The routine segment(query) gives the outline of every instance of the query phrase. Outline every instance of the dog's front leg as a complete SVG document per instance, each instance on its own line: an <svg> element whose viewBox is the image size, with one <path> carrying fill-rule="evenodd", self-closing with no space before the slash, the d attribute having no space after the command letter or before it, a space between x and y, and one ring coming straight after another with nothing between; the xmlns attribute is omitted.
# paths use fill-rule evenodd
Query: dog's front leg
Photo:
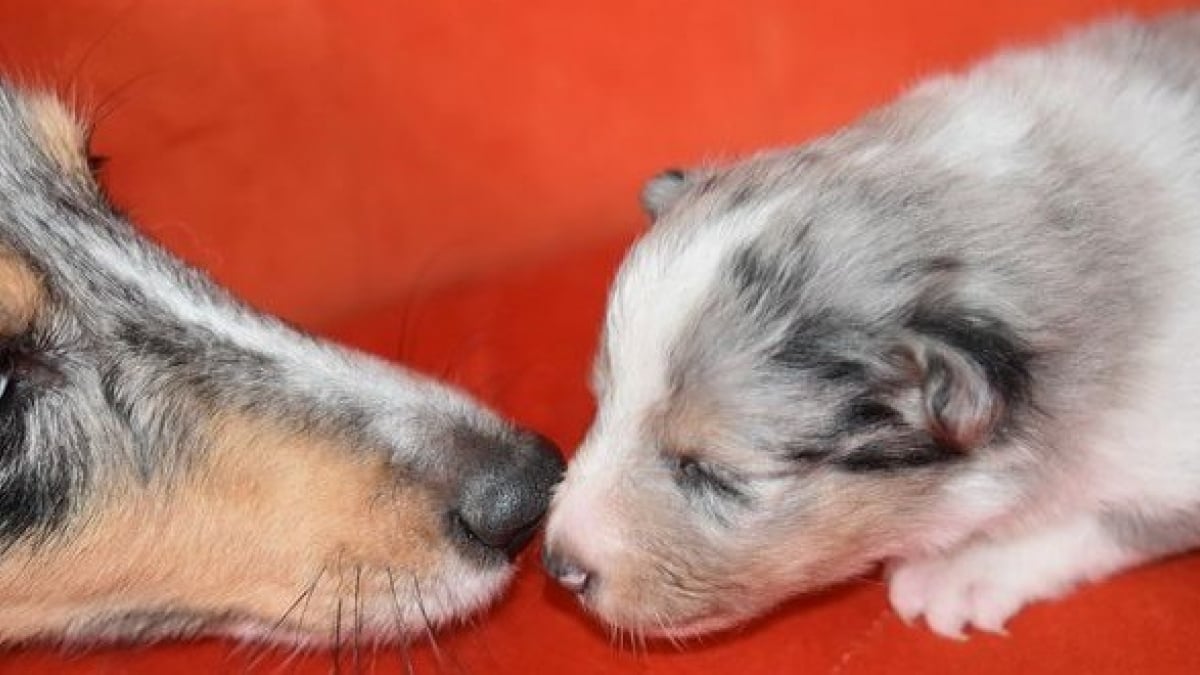
<svg viewBox="0 0 1200 675"><path fill-rule="evenodd" d="M1015 537L999 539L985 538L976 539L945 555L894 562L888 570L889 599L892 606L906 622L923 616L930 629L943 636L962 640L968 627L1003 634L1005 623L1026 604L1061 596L1080 583L1097 580L1146 560L1148 554L1126 545L1101 516L1088 512Z"/></svg>

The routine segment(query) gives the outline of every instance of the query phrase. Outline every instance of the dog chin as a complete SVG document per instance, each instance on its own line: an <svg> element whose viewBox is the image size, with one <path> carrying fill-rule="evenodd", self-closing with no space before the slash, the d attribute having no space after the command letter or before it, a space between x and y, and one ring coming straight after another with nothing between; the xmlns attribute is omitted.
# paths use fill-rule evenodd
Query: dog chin
<svg viewBox="0 0 1200 675"><path fill-rule="evenodd" d="M407 632L424 631L426 618L434 627L451 621L462 620L484 609L497 599L508 585L515 573L516 565L509 564L501 568L484 572L472 572L447 581L442 584L441 593L433 598L438 603L433 606L427 606L428 617L421 616L421 624L409 627ZM431 598L424 598L425 602L429 602Z"/></svg>
<svg viewBox="0 0 1200 675"><path fill-rule="evenodd" d="M607 615L585 604L585 608L611 630L619 632L632 632L640 636L677 642L731 629L753 618L753 613L708 614L688 617L655 616L651 620L645 617L617 616Z"/></svg>
<svg viewBox="0 0 1200 675"><path fill-rule="evenodd" d="M746 622L749 617L741 615L711 615L675 622L666 622L664 625L646 630L645 634L649 637L659 638L673 641L686 640L724 631L731 629Z"/></svg>

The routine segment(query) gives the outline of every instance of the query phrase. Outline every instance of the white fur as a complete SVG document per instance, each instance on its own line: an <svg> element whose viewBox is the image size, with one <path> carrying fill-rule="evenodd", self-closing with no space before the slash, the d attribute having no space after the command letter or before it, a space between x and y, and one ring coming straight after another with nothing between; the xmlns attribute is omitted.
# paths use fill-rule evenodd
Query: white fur
<svg viewBox="0 0 1200 675"><path fill-rule="evenodd" d="M945 637L963 639L967 627L1002 634L1006 623L1023 605L1033 601L1059 597L1083 581L1101 578L1141 560L1140 556L1116 544L1095 517L1084 514L1013 538L995 540L981 539L943 556L901 561L889 573L889 599L896 612L908 623L923 615L931 630Z"/></svg>
<svg viewBox="0 0 1200 675"><path fill-rule="evenodd" d="M1170 240L1162 242L1173 275L1163 287L1167 304L1162 325L1154 327L1144 349L1144 367L1128 387L1125 403L1088 419L1063 437L1073 437L1070 468L1047 475L1048 480L1020 507L998 522L997 496L1001 503L1017 497L975 484L956 486L946 498L951 513L959 514L934 539L940 546L973 533L977 540L943 556L898 563L889 583L892 604L906 620L923 615L934 632L957 638L968 625L992 632L1001 631L1008 618L1027 602L1060 596L1080 582L1097 579L1144 560L1145 556L1121 547L1096 520L1100 510L1114 508L1135 512L1151 520L1199 510L1200 502L1200 359L1196 358L1200 334L1200 175L1200 160L1193 141L1197 128L1195 97L1157 88L1152 81L1120 77L1095 60L1062 58L1042 60L1023 52L976 71L956 105L982 126L950 127L930 141L929 153L947 163L958 163L960 154L974 155L980 147L989 147L989 156L1013 156L990 144L1020 130L1008 123L1019 116L998 111L1030 106L1030 100L1002 100L1012 78L1029 78L1030 68L1041 70L1047 86L1033 105L1043 115L1069 115L1079 130L1121 145L1132 162L1155 172L1156 188L1164 190L1173 202L1163 215ZM1107 80L1112 92L1102 105L1085 105L1090 90L1078 84Z"/></svg>
<svg viewBox="0 0 1200 675"><path fill-rule="evenodd" d="M294 380L294 387L320 392L331 399L341 395L370 396L387 403L398 411L415 406L437 407L449 414L463 414L476 419L486 414L459 392L365 354L332 348L300 336L282 324L268 318L243 311L237 304L219 304L178 284L151 255L132 255L130 250L95 236L88 252L123 283L140 290L147 298L170 310L181 322L206 329L246 349L271 355L286 365L285 375ZM412 587L418 581L399 579L401 598L399 611L389 595L378 609L380 634L391 634L399 621L401 631L412 634L476 611L495 599L511 578L514 568L510 565L488 570L448 557L436 578L421 580L424 597L418 602ZM395 415L378 414L371 419L384 437L408 439L407 445L420 446L422 430L418 423L401 412ZM241 637L261 637L271 632L272 626L241 622L231 633Z"/></svg>
<svg viewBox="0 0 1200 675"><path fill-rule="evenodd" d="M617 555L626 543L610 507L615 493L631 487L621 477L636 474L640 442L637 429L643 410L666 395L668 355L663 351L671 342L670 337L685 329L686 322L704 298L728 251L759 234L775 204L765 202L748 212L731 214L684 243L679 232L640 243L612 290L612 306L620 309L607 315L606 332L611 367L610 378L621 378L604 389L602 410L565 481L556 492L552 518L548 524L548 536L565 532L588 533L582 537L572 537L572 553L587 564L600 566ZM594 445L597 438L603 438L603 447Z"/></svg>
<svg viewBox="0 0 1200 675"><path fill-rule="evenodd" d="M892 111L902 148L871 138L845 159L849 167L865 170L895 151L915 153L922 162L988 181L1011 176L1039 176L1038 168L1055 162L1053 138L1028 136L1049 129L1068 134L1075 150L1098 146L1094 156L1082 152L1073 170L1097 172L1100 185L1117 186L1133 204L1144 204L1155 235L1140 280L1158 303L1147 325L1137 325L1130 353L1098 352L1115 362L1134 364L1105 392L1101 383L1081 397L1086 412L1067 412L1046 437L1053 447L1034 447L1016 439L972 459L971 470L941 485L937 507L914 538L896 542L889 584L892 604L908 620L923 616L936 633L958 638L968 626L995 632L1025 603L1061 595L1080 582L1097 579L1146 560L1151 555L1104 524L1104 515L1135 514L1151 524L1200 510L1200 192L1200 85L1173 86L1164 75L1173 56L1199 71L1187 35L1200 35L1200 16L1180 18L1169 41L1153 29L1127 22L1104 26L1048 50L1016 52L991 60L963 77L939 78L919 87ZM666 396L667 348L686 340L687 320L718 283L721 257L758 235L774 213L776 191L764 203L717 216L700 208L687 212L694 236L656 231L641 242L624 266L612 296L606 336L612 382L601 395L599 416L558 494L549 529L549 539L580 544L585 565L605 571L604 559L621 548L620 524L606 506L619 491L630 489L638 464L638 422ZM1021 321L1020 293L1003 297L981 276L963 295ZM1044 254L1047 249L1028 247L1012 259ZM879 477L879 495L888 495L887 477ZM1097 158L1106 158L1112 166L1087 164ZM1051 250L1052 255L1071 256L1072 250ZM1063 302L1099 296L1082 293Z"/></svg>

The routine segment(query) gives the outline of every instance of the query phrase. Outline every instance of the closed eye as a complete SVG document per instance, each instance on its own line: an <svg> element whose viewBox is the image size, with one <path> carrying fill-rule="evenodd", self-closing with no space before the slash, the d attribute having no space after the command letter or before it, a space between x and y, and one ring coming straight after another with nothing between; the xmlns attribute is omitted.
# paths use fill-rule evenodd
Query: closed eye
<svg viewBox="0 0 1200 675"><path fill-rule="evenodd" d="M723 499L745 503L748 495L738 486L736 478L728 471L690 456L681 456L674 459L673 469L676 482L685 493L698 496L709 495Z"/></svg>

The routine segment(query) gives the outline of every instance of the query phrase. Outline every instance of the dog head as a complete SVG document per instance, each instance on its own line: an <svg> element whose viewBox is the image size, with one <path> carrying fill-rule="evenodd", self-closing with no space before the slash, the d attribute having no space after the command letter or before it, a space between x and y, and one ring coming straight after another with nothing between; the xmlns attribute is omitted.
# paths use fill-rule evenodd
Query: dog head
<svg viewBox="0 0 1200 675"><path fill-rule="evenodd" d="M376 638L402 635L474 610L496 595L511 572L511 562L539 521L563 465L551 444L500 419L462 394L378 360L311 338L241 305L202 275L140 236L106 201L90 170L83 129L55 99L0 88L0 640L46 636L84 639L129 638L208 632L321 643L353 627Z"/></svg>
<svg viewBox="0 0 1200 675"><path fill-rule="evenodd" d="M966 283L963 271L970 263L929 224L963 214L946 211L953 181L914 178L912 167L883 166L871 171L859 152L832 152L818 145L799 151L766 155L727 169L666 173L649 183L642 198L656 224L627 256L612 290L594 377L598 414L553 500L544 559L550 573L579 595L586 607L610 623L650 633L681 635L715 629L758 613L784 598L862 573L878 560L938 546L1006 508L1016 495L990 447L1012 432L1030 397L1032 355L1013 316L995 314L986 288Z"/></svg>

